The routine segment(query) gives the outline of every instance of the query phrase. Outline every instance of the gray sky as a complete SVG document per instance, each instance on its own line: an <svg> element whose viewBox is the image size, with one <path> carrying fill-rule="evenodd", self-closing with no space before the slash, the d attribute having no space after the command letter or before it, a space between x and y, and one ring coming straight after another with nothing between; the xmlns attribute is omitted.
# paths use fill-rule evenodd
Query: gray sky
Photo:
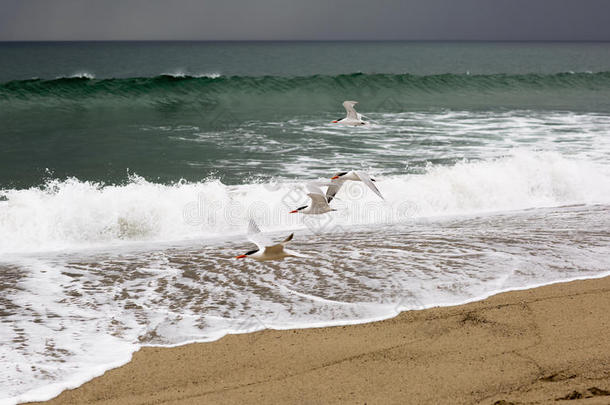
<svg viewBox="0 0 610 405"><path fill-rule="evenodd" d="M610 40L610 0L345 0L136 0L0 0L0 40L178 40L182 39L213 40L382 39L423 39L534 40Z"/></svg>

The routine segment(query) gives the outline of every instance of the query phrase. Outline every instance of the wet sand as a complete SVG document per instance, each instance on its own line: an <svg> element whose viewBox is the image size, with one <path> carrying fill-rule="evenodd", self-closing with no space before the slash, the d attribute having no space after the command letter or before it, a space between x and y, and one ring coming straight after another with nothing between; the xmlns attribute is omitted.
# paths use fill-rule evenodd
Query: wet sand
<svg viewBox="0 0 610 405"><path fill-rule="evenodd" d="M602 279L569 282L529 290L499 294L479 302L458 306L406 312L391 320L351 326L281 331L268 330L250 334L227 336L217 342L187 345L175 348L145 348L134 354L133 360L125 366L112 370L74 390L66 391L48 404L240 404L244 403L313 404L345 403L374 404L396 403L507 404L511 403L610 404L610 276Z"/></svg>

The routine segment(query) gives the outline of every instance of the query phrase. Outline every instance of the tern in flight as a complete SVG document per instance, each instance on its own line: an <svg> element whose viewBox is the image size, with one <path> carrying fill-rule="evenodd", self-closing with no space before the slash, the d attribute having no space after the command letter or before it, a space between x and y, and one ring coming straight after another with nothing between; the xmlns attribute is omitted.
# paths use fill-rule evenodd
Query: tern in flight
<svg viewBox="0 0 610 405"><path fill-rule="evenodd" d="M285 248L285 245L293 239L294 234L292 233L281 242L276 244L266 237L261 231L256 223L251 218L248 227L248 239L252 242L257 245L257 249L249 251L244 254L235 257L239 259L244 258L251 258L258 261L281 260L287 257L308 257L297 252Z"/></svg>
<svg viewBox="0 0 610 405"><path fill-rule="evenodd" d="M367 122L362 120L362 115L355 111L354 106L359 103L356 101L344 101L343 106L347 113L346 117L338 120L332 121L332 123L337 123L345 125L354 126L359 126L369 124Z"/></svg>
<svg viewBox="0 0 610 405"><path fill-rule="evenodd" d="M373 182L376 181L370 177L367 173L356 171L350 171L348 172L342 172L338 173L331 178L331 183L328 188L326 192L326 200L329 204L335 196L346 181L361 181L369 188L378 196L383 200L385 199Z"/></svg>
<svg viewBox="0 0 610 405"><path fill-rule="evenodd" d="M291 213L298 213L310 215L315 215L324 214L333 211L337 211L329 206L327 198L320 188L314 184L310 183L306 185L308 193L307 194L311 200L311 204L300 207L290 212Z"/></svg>

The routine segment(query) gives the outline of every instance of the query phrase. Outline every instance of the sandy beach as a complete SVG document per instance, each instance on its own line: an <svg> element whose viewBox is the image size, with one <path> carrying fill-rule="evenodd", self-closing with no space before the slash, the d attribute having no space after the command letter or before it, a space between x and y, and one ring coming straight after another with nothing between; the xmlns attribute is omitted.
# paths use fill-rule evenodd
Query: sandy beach
<svg viewBox="0 0 610 405"><path fill-rule="evenodd" d="M610 404L610 276L602 279L577 281L496 295L485 300L465 305L406 312L395 318L379 322L351 326L280 331L270 330L249 334L227 336L216 342L187 345L175 348L145 348L136 353L130 363L107 373L74 390L67 391L48 403L53 404L179 404L298 403L317 404L340 403L459 403L508 404L561 403Z"/></svg>

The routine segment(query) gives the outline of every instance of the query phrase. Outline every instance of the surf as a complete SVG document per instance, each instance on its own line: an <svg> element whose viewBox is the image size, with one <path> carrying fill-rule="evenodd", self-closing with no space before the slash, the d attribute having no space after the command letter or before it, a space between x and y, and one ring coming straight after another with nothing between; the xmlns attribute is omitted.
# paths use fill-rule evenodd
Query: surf
<svg viewBox="0 0 610 405"><path fill-rule="evenodd" d="M451 166L429 165L423 174L377 175L377 184L387 201L383 201L357 182L348 182L332 203L338 212L324 216L324 222L305 223L288 212L308 201L303 182L285 179L274 182L255 182L228 186L217 180L211 179L194 182L181 181L170 184L158 184L133 174L125 184L107 184L70 178L49 180L43 186L24 189L7 189L0 191L0 253L11 253L95 247L138 241L169 241L212 238L243 234L249 217L255 218L269 231L283 231L308 228L323 232L346 230L355 225L381 225L407 222L415 219L478 214L573 204L597 204L610 203L610 169L605 165L581 159L568 158L554 152L515 151L512 155L494 159L463 161Z"/></svg>

